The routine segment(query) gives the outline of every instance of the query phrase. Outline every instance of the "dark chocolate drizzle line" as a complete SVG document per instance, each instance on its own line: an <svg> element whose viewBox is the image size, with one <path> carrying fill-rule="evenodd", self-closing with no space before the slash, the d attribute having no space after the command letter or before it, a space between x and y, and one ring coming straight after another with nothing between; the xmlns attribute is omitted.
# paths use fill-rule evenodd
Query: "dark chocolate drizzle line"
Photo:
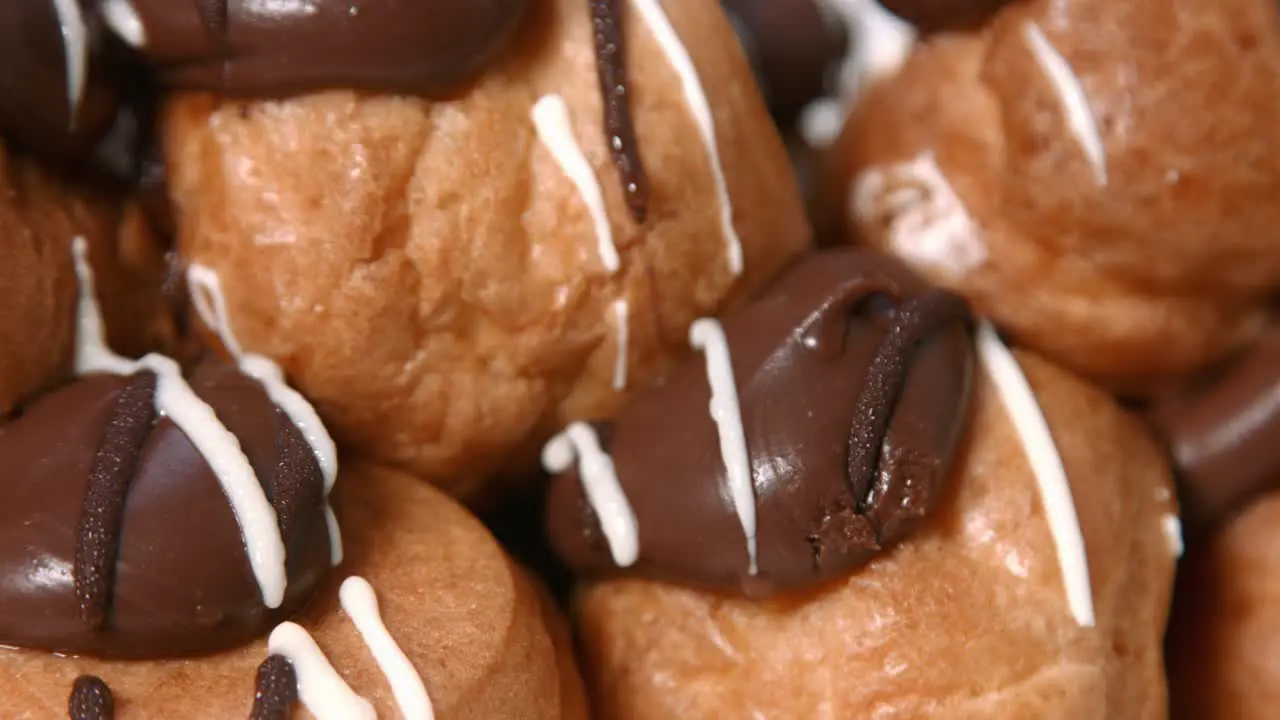
<svg viewBox="0 0 1280 720"><path fill-rule="evenodd" d="M79 523L73 578L82 619L91 628L101 628L104 624L114 578L124 504L144 444L156 420L154 397L157 385L156 375L148 370L133 375L118 397L90 472Z"/></svg>
<svg viewBox="0 0 1280 720"><path fill-rule="evenodd" d="M279 527L283 538L299 537L305 535L294 526L305 518L317 516L316 511L323 514L323 474L314 450L286 412L277 407L275 411L277 431L275 440L278 458L276 467L266 489L270 503L277 513Z"/></svg>
<svg viewBox="0 0 1280 720"><path fill-rule="evenodd" d="M623 9L621 0L588 0L591 11L597 70L604 112L604 123L608 143L615 165L619 171L625 198L632 217L638 223L643 223L647 216L650 191L649 181L639 154L631 110L626 58L625 35L622 23Z"/></svg>
<svg viewBox="0 0 1280 720"><path fill-rule="evenodd" d="M269 655L258 668L256 677L254 702L250 715L250 720L288 720L298 700L297 680L295 669L289 660L279 655Z"/></svg>
<svg viewBox="0 0 1280 720"><path fill-rule="evenodd" d="M114 700L110 689L104 681L93 675L82 675L75 680L68 704L68 717L72 720L111 720L114 716Z"/></svg>
<svg viewBox="0 0 1280 720"><path fill-rule="evenodd" d="M220 45L225 39L229 24L229 5L228 0L195 0L200 20L213 39ZM169 0L177 3L183 0Z"/></svg>
<svg viewBox="0 0 1280 720"><path fill-rule="evenodd" d="M910 371L910 359L916 346L931 335L951 323L966 321L969 316L967 306L961 298L945 291L933 290L922 296L905 301L897 310L892 327L877 352L868 371L866 383L858 399L850 433L847 477L854 497L859 503L858 514L865 514L877 499L875 478L885 435L892 418L893 411Z"/></svg>

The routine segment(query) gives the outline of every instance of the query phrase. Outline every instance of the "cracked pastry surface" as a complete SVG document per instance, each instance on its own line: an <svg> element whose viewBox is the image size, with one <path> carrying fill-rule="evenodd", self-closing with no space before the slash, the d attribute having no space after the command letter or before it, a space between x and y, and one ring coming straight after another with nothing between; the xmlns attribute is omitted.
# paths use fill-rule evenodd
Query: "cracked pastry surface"
<svg viewBox="0 0 1280 720"><path fill-rule="evenodd" d="M1253 339L1264 324L1266 296L1280 278L1271 196L1280 180L1280 155L1275 154L1270 121L1280 108L1280 58L1275 4L1250 0L1215 3L1177 2L1171 6L1074 0L1068 3L1028 2L1007 6L978 31L933 36L920 43L894 80L879 85L855 113L831 159L823 216L839 218L845 237L891 250L935 281L958 290L1020 343L1113 388L1139 391L1176 380L1221 360ZM1188 110L1188 97L1203 99Z"/></svg>
<svg viewBox="0 0 1280 720"><path fill-rule="evenodd" d="M732 32L715 2L632 3L625 16L635 131L652 187L645 224L633 224L602 138L600 92L591 63L591 18L579 1L559 0L538 5L505 54L458 99L440 102L332 91L279 102L218 102L204 96L178 97L167 111L166 138L183 253L222 274L230 314L246 347L276 359L319 408L340 442L421 473L462 497L474 497L495 470L530 467L540 442L568 419L612 413L637 388L685 351L682 340L691 320L724 307L760 285L807 244L808 229L792 174L741 55L733 44ZM704 101L714 126L700 121Z"/></svg>

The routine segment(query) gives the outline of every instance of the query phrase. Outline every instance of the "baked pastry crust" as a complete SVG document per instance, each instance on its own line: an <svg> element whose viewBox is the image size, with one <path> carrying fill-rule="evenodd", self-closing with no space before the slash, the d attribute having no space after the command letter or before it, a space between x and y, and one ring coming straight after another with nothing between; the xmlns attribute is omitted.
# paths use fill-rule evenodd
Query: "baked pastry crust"
<svg viewBox="0 0 1280 720"><path fill-rule="evenodd" d="M756 603L640 580L611 581L584 588L577 609L589 681L602 716L614 718L813 717L855 711L858 716L981 718L1163 718L1167 708L1161 648L1175 564L1165 526L1173 510L1168 465L1136 420L1121 412L1107 395L1032 355L1017 355L1044 413L1067 473L1085 551L1095 627L1082 627L1080 608L1068 600L1063 581L1076 572L1061 569L1049 521L1051 501L1041 495L1013 421L991 381L983 377L975 386L973 426L952 491L918 533L853 576L812 592Z"/></svg>
<svg viewBox="0 0 1280 720"><path fill-rule="evenodd" d="M540 3L507 53L467 91L446 102L332 91L278 102L223 102L202 96L177 97L167 110L166 139L182 251L188 260L210 266L222 275L232 322L246 348L277 360L345 445L413 470L463 498L475 498L495 471L532 469L540 443L572 419L606 416L686 350L685 332L695 318L716 313L757 288L808 244L809 230L793 174L727 20L713 0L660 4L691 59L713 119L718 159L707 153L688 93L650 18L656 3L633 4L626 13L632 101L640 149L652 184L648 222L632 223L605 143L589 13L579 0ZM590 206L540 134L534 110L551 116L566 110L573 137L596 179L620 266L611 274ZM717 186L720 167L743 257L743 273L735 277ZM551 118L542 132L564 141Z"/></svg>
<svg viewBox="0 0 1280 720"><path fill-rule="evenodd" d="M1280 246L1275 239L1274 197L1280 180L1280 155L1274 151L1272 119L1279 110L1276 6L1260 1L1146 3L1081 0L1060 4L1038 0L1008 6L980 30L935 35L921 42L896 77L875 87L860 105L831 158L823 215L844 229L835 233L886 249L905 258L934 281L958 290L1020 343L1115 389L1142 390L1200 371L1250 343L1264 325L1266 296L1280 279Z"/></svg>

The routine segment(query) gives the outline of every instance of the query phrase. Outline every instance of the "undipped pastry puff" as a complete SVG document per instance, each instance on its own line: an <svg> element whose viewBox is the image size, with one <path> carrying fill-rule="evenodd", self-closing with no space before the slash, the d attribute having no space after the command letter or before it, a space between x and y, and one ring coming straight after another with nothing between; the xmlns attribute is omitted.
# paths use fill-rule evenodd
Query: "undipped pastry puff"
<svg viewBox="0 0 1280 720"><path fill-rule="evenodd" d="M1266 323L1270 298L1280 284L1280 251L1273 199L1280 188L1280 154L1274 141L1274 119L1280 111L1280 15L1267 0L1121 2L1035 0L1009 4L976 29L931 35L917 44L899 71L863 97L832 154L824 183L824 215L841 228L834 234L892 252L934 281L958 291L1018 343L1113 389L1141 395L1183 382L1251 344Z"/></svg>

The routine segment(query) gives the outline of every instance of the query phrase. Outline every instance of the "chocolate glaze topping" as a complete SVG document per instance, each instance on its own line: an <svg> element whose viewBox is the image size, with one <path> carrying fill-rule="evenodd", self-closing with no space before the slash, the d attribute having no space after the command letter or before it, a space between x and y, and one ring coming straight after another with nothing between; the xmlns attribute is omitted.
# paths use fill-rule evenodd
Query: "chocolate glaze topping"
<svg viewBox="0 0 1280 720"><path fill-rule="evenodd" d="M1280 330L1272 330L1249 353L1233 362L1223 373L1195 391L1159 402L1147 414L1159 436L1167 443L1179 481L1179 498L1184 526L1189 536L1209 530L1258 495L1280 487Z"/></svg>
<svg viewBox="0 0 1280 720"><path fill-rule="evenodd" d="M108 53L107 34L96 11L97 2L78 0L79 17L61 19L53 0L4 0L0 5L0 133L24 147L65 159L87 152L114 122L120 99L120 91L110 63L104 61ZM84 74L80 78L81 90L75 89L75 69L68 66L68 58L84 59Z"/></svg>
<svg viewBox="0 0 1280 720"><path fill-rule="evenodd" d="M111 720L114 716L114 700L110 689L104 681L93 675L82 675L74 682L68 705L68 715L71 720Z"/></svg>
<svg viewBox="0 0 1280 720"><path fill-rule="evenodd" d="M885 8L916 26L919 31L926 33L948 30L965 30L977 28L984 24L998 11L1018 0L878 0Z"/></svg>
<svg viewBox="0 0 1280 720"><path fill-rule="evenodd" d="M242 0L131 0L121 4L130 8L142 36L130 38L130 32L117 26L117 32L145 55L167 85L185 89L207 90L235 96L277 96L337 87L435 96L452 92L474 77L505 45L525 13L529 0L412 0L315 0L305 3L265 3Z"/></svg>
<svg viewBox="0 0 1280 720"><path fill-rule="evenodd" d="M922 296L901 301L894 313L894 321L867 370L863 388L857 399L850 432L847 476L853 496L860 499L857 514L870 516L880 535L897 535L889 529L903 519L901 512L904 508L928 509L930 501L917 502L912 493L934 493L933 488L916 486L920 480L931 481L936 454L898 441L890 433L890 422L894 415L899 397L911 372L916 348L935 334L944 331L953 323L968 321L968 308L956 295L932 289ZM902 493L891 502L885 502L885 496L895 492Z"/></svg>
<svg viewBox="0 0 1280 720"><path fill-rule="evenodd" d="M294 707L298 701L297 679L295 669L289 660L279 655L269 655L258 668L255 686L255 697L249 720L287 720L291 715Z"/></svg>
<svg viewBox="0 0 1280 720"><path fill-rule="evenodd" d="M156 658L206 653L236 646L260 635L301 608L330 567L329 537L324 515L323 478L312 449L284 412L275 407L261 386L229 364L208 362L196 367L188 383L240 443L277 515L286 551L288 585L280 608L267 609L249 563L240 526L213 470L183 432L166 417L157 417L154 406L155 378L149 371L127 376L89 376L47 396L0 430L0 461L9 471L0 489L0 644L114 658Z"/></svg>
<svg viewBox="0 0 1280 720"><path fill-rule="evenodd" d="M117 33L134 43L156 69L165 84L177 88L215 91L225 95L247 97L291 95L329 88L347 88L438 97L454 93L475 77L506 45L528 10L529 0L419 0L413 3L390 0L319 0L307 3L305 12L290 4L261 5L240 0L119 0L137 22L141 37L130 38L129 29L117 27ZM632 217L639 223L645 220L650 186L638 150L631 114L620 0L589 0L607 139Z"/></svg>
<svg viewBox="0 0 1280 720"><path fill-rule="evenodd" d="M620 0L588 0L591 9L597 69L604 110L604 125L612 157L621 177L624 192L630 212L636 222L643 223L647 215L647 205L650 191L648 178L637 150L637 142L630 110L630 94L628 84L622 7Z"/></svg>
<svg viewBox="0 0 1280 720"><path fill-rule="evenodd" d="M961 298L931 288L896 261L860 250L814 253L799 262L756 301L722 321L731 355L756 502L758 569L753 575L745 534L731 500L717 427L708 411L711 395L704 358L694 357L630 405L612 422L593 425L637 520L639 557L631 568L615 567L598 516L587 500L579 464L553 478L547 506L548 529L554 550L576 571L593 576L630 572L676 583L739 592L755 597L804 588L848 574L910 533L941 496L967 423L973 360L970 315Z"/></svg>
<svg viewBox="0 0 1280 720"><path fill-rule="evenodd" d="M816 0L720 0L734 25L773 115L782 127L791 124L806 105L827 93L826 80L848 52L848 33L841 20L832 13L823 13Z"/></svg>
<svg viewBox="0 0 1280 720"><path fill-rule="evenodd" d="M115 23L117 33L144 54L166 85L182 89L207 90L238 97L277 97L331 88L350 88L440 98L455 92L480 73L506 45L528 10L529 0L418 0L410 3L391 0L316 0L305 5L251 3L246 0L119 0L115 3L136 23ZM649 184L638 150L632 118L627 77L621 0L589 0L607 139L633 219L642 223L647 215Z"/></svg>

